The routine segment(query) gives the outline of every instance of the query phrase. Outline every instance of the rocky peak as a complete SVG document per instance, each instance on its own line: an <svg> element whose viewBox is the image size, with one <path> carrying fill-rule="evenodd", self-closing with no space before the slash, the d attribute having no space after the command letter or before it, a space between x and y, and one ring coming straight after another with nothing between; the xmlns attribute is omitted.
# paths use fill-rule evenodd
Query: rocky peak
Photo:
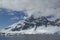
<svg viewBox="0 0 60 40"><path fill-rule="evenodd" d="M35 27L35 31L36 29L36 28L41 26L44 25L46 26L44 27L48 27L48 25L55 26L60 26L60 23L58 23L60 20L60 19L57 19L53 21L48 20L46 17L42 16L43 17L34 18L34 16L32 16L26 19L25 20L23 23L25 25L19 24L13 29L12 30L14 31L19 29L20 31L20 29L24 30L29 29ZM17 28L18 25L22 25L21 26Z"/></svg>

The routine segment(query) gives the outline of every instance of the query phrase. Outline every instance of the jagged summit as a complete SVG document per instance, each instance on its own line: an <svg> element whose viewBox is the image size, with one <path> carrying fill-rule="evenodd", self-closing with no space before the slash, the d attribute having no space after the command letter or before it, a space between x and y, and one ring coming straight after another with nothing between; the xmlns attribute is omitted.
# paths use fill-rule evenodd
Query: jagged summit
<svg viewBox="0 0 60 40"><path fill-rule="evenodd" d="M6 34L10 33L14 33L25 34L39 34L43 33L50 34L54 34L55 32L60 31L60 30L59 27L60 29L60 21L59 23L60 19L57 19L53 21L49 20L48 19L48 18L43 16L36 18L33 17L35 16L30 16L32 17L27 18L16 23L6 28L1 30L2 33L6 33ZM58 29L59 29L58 31L57 28Z"/></svg>
<svg viewBox="0 0 60 40"><path fill-rule="evenodd" d="M60 30L56 30L60 28L60 19L59 18L55 19L54 18L54 16L53 15L47 16L40 16L40 13L34 14L33 14L29 17L27 17L27 14L25 15L24 12L20 11L10 10L11 9L0 8L0 13L3 12L5 12L2 14L7 13L5 14L11 13L15 13L15 14L19 13L24 14L23 16L24 16L23 20L20 20L20 21L9 26L1 30L0 33L6 34L6 35L11 33L14 34L18 33L21 34L39 34L44 33L49 34L53 34L58 31L60 31ZM51 20L53 18L55 20ZM37 14L38 14L38 15L37 16Z"/></svg>

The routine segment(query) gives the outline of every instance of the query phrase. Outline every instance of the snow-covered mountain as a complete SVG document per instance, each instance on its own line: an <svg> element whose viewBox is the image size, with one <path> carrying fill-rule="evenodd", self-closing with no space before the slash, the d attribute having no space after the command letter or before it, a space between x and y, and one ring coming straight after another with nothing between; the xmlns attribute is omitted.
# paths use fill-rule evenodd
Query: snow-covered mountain
<svg viewBox="0 0 60 40"><path fill-rule="evenodd" d="M0 32L4 34L12 34L10 33L14 34L12 33L17 34L15 33L24 34L44 34L42 33L49 34L59 34L60 32L60 0L10 0L12 1L8 0L4 0L6 1L0 1L0 5L2 5L0 7L4 8L8 8L9 9L21 11L21 10L27 13L28 17L26 17L28 18L24 17L24 20L20 20L19 22L15 23L14 24L9 26L9 27L2 29ZM14 12L14 11L13 10L13 12ZM10 12L10 14L11 14L11 13Z"/></svg>
<svg viewBox="0 0 60 40"><path fill-rule="evenodd" d="M42 33L47 34L59 34L60 32L59 33L60 29L60 19L56 19L52 21L53 20L49 20L50 18L43 16L41 16L37 17L37 18L32 15L30 16L32 17L26 18L25 19L13 24L14 25L11 25L8 27L1 30L0 33L7 34L5 35L10 34L44 34Z"/></svg>

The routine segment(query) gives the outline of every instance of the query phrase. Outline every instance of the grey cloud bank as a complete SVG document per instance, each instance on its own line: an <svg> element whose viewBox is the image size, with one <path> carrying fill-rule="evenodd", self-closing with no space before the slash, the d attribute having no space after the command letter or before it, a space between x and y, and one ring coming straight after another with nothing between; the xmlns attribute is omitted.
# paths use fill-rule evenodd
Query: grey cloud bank
<svg viewBox="0 0 60 40"><path fill-rule="evenodd" d="M36 13L40 14L42 16L54 15L57 19L58 17L56 16L59 16L60 19L60 0L0 0L0 7L11 9L16 10L21 10L26 11L29 16L32 14L36 14ZM37 16L38 15L36 15L36 16Z"/></svg>

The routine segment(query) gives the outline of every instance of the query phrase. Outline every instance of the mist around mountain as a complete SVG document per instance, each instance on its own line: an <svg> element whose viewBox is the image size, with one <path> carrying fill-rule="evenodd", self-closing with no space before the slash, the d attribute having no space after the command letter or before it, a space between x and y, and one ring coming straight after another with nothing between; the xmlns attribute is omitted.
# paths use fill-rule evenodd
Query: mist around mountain
<svg viewBox="0 0 60 40"><path fill-rule="evenodd" d="M0 7L5 8L12 9L13 10L24 11L28 16L29 17L24 17L24 19L23 20L19 20L19 22L13 24L8 26L8 27L1 30L1 31L4 35L5 33L8 34L12 33L13 34L19 33L20 34L44 34L42 33L49 34L55 34L56 32L56 34L60 33L60 0L10 0L12 1L8 0L2 0L4 1L0 1L0 5L2 5Z"/></svg>
<svg viewBox="0 0 60 40"><path fill-rule="evenodd" d="M15 33L20 34L60 34L60 19L59 18L54 20L48 20L51 19L45 16L34 17L32 14L31 17L26 17L25 19L13 24L14 25L11 25L8 27L1 30L1 32L7 34L5 35L10 34L17 34ZM54 17L53 16L53 18L54 18Z"/></svg>

